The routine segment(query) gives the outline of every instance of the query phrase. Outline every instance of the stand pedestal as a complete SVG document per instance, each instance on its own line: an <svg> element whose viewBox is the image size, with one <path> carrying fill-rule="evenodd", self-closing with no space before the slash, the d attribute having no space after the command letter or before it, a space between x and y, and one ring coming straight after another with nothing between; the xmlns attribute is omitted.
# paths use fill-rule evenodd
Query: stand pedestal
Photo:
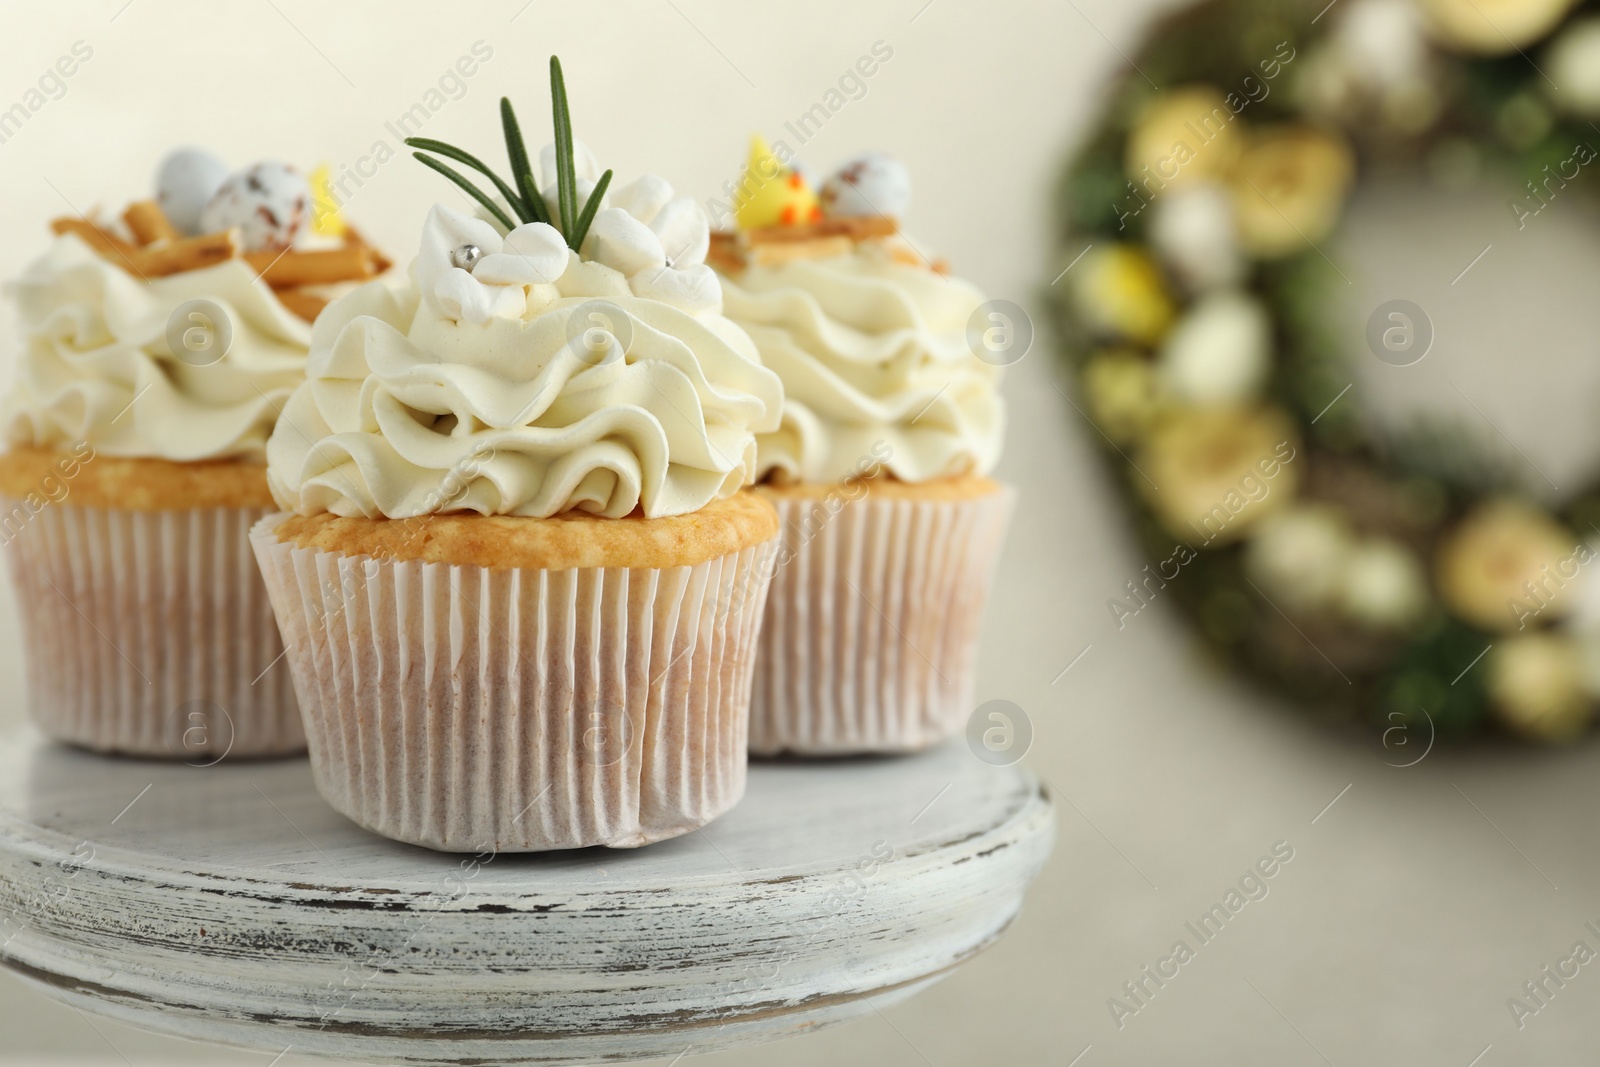
<svg viewBox="0 0 1600 1067"><path fill-rule="evenodd" d="M639 850L590 850L532 855L450 856L379 839L345 820L319 800L304 760L198 767L95 757L25 733L0 748L0 961L56 999L148 1030L257 1049L392 1063L588 1063L677 1056L772 1039L860 1016L925 988L1000 937L1051 849L1052 805L1031 773L980 763L957 741L916 758L753 763L745 801L705 830Z"/></svg>

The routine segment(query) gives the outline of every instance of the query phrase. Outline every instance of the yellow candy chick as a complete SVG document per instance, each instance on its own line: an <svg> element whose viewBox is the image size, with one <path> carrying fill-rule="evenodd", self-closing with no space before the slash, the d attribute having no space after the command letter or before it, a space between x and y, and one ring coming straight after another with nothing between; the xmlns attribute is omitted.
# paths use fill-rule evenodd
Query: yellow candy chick
<svg viewBox="0 0 1600 1067"><path fill-rule="evenodd" d="M797 171L783 165L773 153L765 138L758 134L753 137L747 169L741 181L739 201L735 216L740 229L750 230L810 223L821 217L819 198Z"/></svg>
<svg viewBox="0 0 1600 1067"><path fill-rule="evenodd" d="M310 176L312 231L318 235L338 238L344 236L346 228L333 188L331 168L325 163L314 168Z"/></svg>

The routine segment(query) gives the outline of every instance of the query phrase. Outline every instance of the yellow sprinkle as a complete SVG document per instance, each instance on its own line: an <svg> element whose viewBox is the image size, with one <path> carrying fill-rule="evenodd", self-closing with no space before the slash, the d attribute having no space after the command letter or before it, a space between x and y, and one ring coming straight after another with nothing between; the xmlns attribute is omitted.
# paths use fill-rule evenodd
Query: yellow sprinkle
<svg viewBox="0 0 1600 1067"><path fill-rule="evenodd" d="M336 238L344 236L346 227L333 191L331 167L324 163L313 169L310 176L310 183L312 202L312 226L314 234Z"/></svg>

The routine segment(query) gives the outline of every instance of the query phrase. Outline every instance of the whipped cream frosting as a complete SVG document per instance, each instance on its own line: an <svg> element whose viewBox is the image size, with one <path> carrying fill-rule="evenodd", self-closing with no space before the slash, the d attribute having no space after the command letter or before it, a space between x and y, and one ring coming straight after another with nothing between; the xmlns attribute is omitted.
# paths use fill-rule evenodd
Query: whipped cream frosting
<svg viewBox="0 0 1600 1067"><path fill-rule="evenodd" d="M969 320L985 297L969 283L895 260L881 244L865 242L846 255L750 267L723 283L725 313L753 337L763 362L782 378L786 395L781 428L759 436L759 478L775 472L788 481L841 482L856 475L889 448L881 467L901 481L921 482L945 476L989 472L999 457L1004 426L1004 405L998 393L999 369L975 357L966 336Z"/></svg>
<svg viewBox="0 0 1600 1067"><path fill-rule="evenodd" d="M575 509L619 518L640 510L648 518L690 513L754 480L757 460L756 433L779 427L782 385L761 363L750 338L720 314L720 287L703 261L706 241L693 239L706 222L674 222L693 213L675 203L665 182L649 178L622 190L597 216L581 255L571 252L553 228L536 222L504 234L486 222L437 206L429 217L409 287L370 283L326 308L314 330L306 382L290 399L268 448L269 481L280 506L301 512L398 518L453 511L544 517ZM479 257L467 270L451 254L470 243ZM707 276L717 299L707 299Z"/></svg>
<svg viewBox="0 0 1600 1067"><path fill-rule="evenodd" d="M311 328L285 308L242 260L144 281L98 255L77 236L69 234L57 238L47 253L5 288L17 308L24 340L12 389L0 406L0 427L8 444L51 448L86 443L106 455L186 461L233 459L260 462L279 409L302 379ZM209 299L221 308L231 327L231 344L220 360L200 367L174 357L168 342L169 320L179 307L191 299Z"/></svg>

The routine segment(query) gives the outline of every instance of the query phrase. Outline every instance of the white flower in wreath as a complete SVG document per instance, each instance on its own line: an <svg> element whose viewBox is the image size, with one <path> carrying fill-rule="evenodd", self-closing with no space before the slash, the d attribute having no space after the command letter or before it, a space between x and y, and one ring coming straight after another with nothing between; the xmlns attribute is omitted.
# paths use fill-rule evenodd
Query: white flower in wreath
<svg viewBox="0 0 1600 1067"><path fill-rule="evenodd" d="M1550 47L1546 67L1551 79L1558 88L1550 91L1551 98L1558 106L1572 113L1589 117L1600 116L1600 16L1576 20L1561 33Z"/></svg>
<svg viewBox="0 0 1600 1067"><path fill-rule="evenodd" d="M1418 0L1433 34L1447 47L1470 53L1492 55L1512 53L1538 41L1556 27L1575 4L1577 0Z"/></svg>
<svg viewBox="0 0 1600 1067"><path fill-rule="evenodd" d="M1245 573L1275 602L1294 613L1315 613L1335 606L1346 578L1346 569L1355 548L1354 537L1342 515L1329 505L1298 505L1263 520L1253 532L1244 557Z"/></svg>
<svg viewBox="0 0 1600 1067"><path fill-rule="evenodd" d="M431 210L423 231L420 251L412 269L418 291L431 308L445 318L483 326L493 318L519 319L527 309L527 285L555 282L567 269L570 252L557 229L541 222L522 225L505 234L487 222L438 205Z"/></svg>
<svg viewBox="0 0 1600 1067"><path fill-rule="evenodd" d="M1309 49L1306 57L1298 62L1299 69L1294 91L1307 116L1327 124L1342 125L1353 119L1358 103L1359 88L1355 74L1347 67L1338 49L1329 41Z"/></svg>
<svg viewBox="0 0 1600 1067"><path fill-rule="evenodd" d="M1579 550L1573 553L1573 558L1579 565L1578 574L1572 578L1568 587L1569 614L1568 625L1576 631L1593 633L1600 639L1600 568L1591 564L1600 561L1600 538L1592 538Z"/></svg>
<svg viewBox="0 0 1600 1067"><path fill-rule="evenodd" d="M1424 75L1428 53L1425 29L1413 0L1352 0L1338 22L1332 35L1334 48L1342 67L1363 84L1375 89L1393 89L1408 85Z"/></svg>
<svg viewBox="0 0 1600 1067"><path fill-rule="evenodd" d="M1583 661L1583 679L1585 691L1592 697L1600 699L1600 568L1595 565L1600 559L1600 539L1592 539L1587 543L1588 555L1579 554L1580 561L1586 559L1578 573L1567 588L1569 614L1561 623L1572 639Z"/></svg>
<svg viewBox="0 0 1600 1067"><path fill-rule="evenodd" d="M1173 189L1156 201L1150 230L1151 242L1161 257L1192 290L1200 290L1237 283L1243 277L1245 264L1234 219L1232 199L1226 188L1208 182Z"/></svg>
<svg viewBox="0 0 1600 1067"><path fill-rule="evenodd" d="M1401 544L1387 538L1378 537L1364 540L1356 545L1346 560L1340 592L1340 605L1346 615L1360 624L1377 629L1399 628L1417 620L1429 605L1430 597L1426 575L1415 554Z"/></svg>
<svg viewBox="0 0 1600 1067"><path fill-rule="evenodd" d="M1269 315L1259 300L1237 290L1221 290L1200 298L1169 335L1161 351L1159 365L1163 382L1174 397L1194 404L1223 405L1235 403L1255 397L1265 381L1270 366L1271 326Z"/></svg>

